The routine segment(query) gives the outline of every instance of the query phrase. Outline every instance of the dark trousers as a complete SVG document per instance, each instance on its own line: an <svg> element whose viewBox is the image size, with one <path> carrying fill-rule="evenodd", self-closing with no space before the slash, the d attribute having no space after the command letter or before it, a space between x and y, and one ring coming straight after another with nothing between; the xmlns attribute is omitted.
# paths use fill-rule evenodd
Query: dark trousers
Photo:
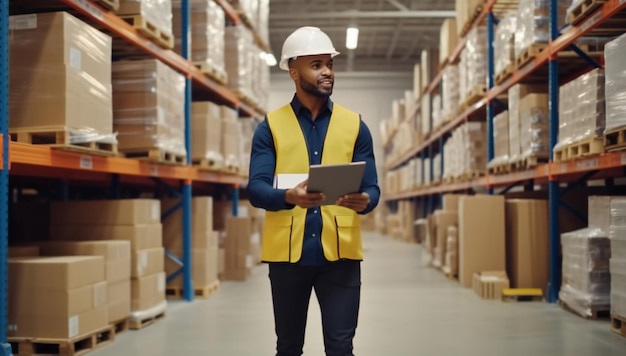
<svg viewBox="0 0 626 356"><path fill-rule="evenodd" d="M353 339L356 331L360 301L361 267L359 261L339 261L320 266L302 266L294 264L284 264L270 263L269 268L275 320L275 328L277 336L277 356L300 356L303 352L307 315L312 288L314 289L320 306L326 356L353 356Z"/></svg>

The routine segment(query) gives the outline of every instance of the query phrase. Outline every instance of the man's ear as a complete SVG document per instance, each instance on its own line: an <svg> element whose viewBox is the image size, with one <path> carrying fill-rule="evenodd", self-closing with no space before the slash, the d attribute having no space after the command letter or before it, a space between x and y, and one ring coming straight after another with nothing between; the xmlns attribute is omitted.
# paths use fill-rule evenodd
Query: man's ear
<svg viewBox="0 0 626 356"><path fill-rule="evenodd" d="M300 78L299 77L297 70L295 68L290 66L289 71L290 78L295 81L296 81Z"/></svg>

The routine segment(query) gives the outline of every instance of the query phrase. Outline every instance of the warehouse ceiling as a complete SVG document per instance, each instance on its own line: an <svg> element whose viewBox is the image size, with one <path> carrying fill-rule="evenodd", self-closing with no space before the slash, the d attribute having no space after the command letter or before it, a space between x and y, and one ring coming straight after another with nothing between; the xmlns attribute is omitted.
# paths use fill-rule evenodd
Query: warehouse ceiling
<svg viewBox="0 0 626 356"><path fill-rule="evenodd" d="M454 17L454 0L272 0L270 14L270 45L277 59L279 58L283 42L288 35L298 27L307 25L319 27L330 36L341 55L335 61L337 71L379 72L398 71L412 71L414 63L419 60L422 49L439 47L439 32L443 18ZM346 29L351 26L359 27L358 47L354 50L346 50Z"/></svg>

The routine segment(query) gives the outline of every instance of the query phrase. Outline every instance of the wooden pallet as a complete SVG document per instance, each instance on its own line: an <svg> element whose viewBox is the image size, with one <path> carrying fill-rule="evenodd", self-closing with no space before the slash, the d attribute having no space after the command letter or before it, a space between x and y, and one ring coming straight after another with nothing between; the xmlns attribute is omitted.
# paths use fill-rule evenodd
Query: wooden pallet
<svg viewBox="0 0 626 356"><path fill-rule="evenodd" d="M610 318L610 310L608 309L593 307L591 309L591 315L582 315L569 306L563 301L559 301L559 305L565 310L582 317L588 320L597 320Z"/></svg>
<svg viewBox="0 0 626 356"><path fill-rule="evenodd" d="M460 114L482 99L483 99L486 93L486 85L479 84L472 89L463 103L459 107L458 114Z"/></svg>
<svg viewBox="0 0 626 356"><path fill-rule="evenodd" d="M554 162L561 162L584 157L600 154L604 152L604 142L602 138L590 138L577 142L558 148L554 148Z"/></svg>
<svg viewBox="0 0 626 356"><path fill-rule="evenodd" d="M199 169L203 170L216 171L221 171L223 168L223 161L219 160L209 159L201 159L199 160L194 160L193 159L192 164Z"/></svg>
<svg viewBox="0 0 626 356"><path fill-rule="evenodd" d="M604 5L608 0L583 0L582 2L572 9L568 16L568 22L573 25L575 25L579 23L593 13L595 10Z"/></svg>
<svg viewBox="0 0 626 356"><path fill-rule="evenodd" d="M620 128L607 131L604 135L604 148L607 152L621 150L626 149L626 126Z"/></svg>
<svg viewBox="0 0 626 356"><path fill-rule="evenodd" d="M174 49L174 38L172 34L169 34L162 31L155 25L140 15L120 15L121 18L132 26L137 30L160 46L166 49Z"/></svg>
<svg viewBox="0 0 626 356"><path fill-rule="evenodd" d="M150 148L148 149L126 150L123 152L126 158L137 159L153 162L167 164L180 165L186 165L186 155L175 154L158 148Z"/></svg>
<svg viewBox="0 0 626 356"><path fill-rule="evenodd" d="M110 10L117 11L119 8L120 4L120 0L96 0L97 3Z"/></svg>
<svg viewBox="0 0 626 356"><path fill-rule="evenodd" d="M49 128L43 127L41 128L11 130L10 135L12 141L29 144L46 146L76 152L107 156L118 156L118 145L104 142L99 142L71 143L72 134L70 129L64 128Z"/></svg>
<svg viewBox="0 0 626 356"><path fill-rule="evenodd" d="M140 319L130 319L130 329L133 330L140 330L157 322L162 319L163 319L167 316L167 312L168 311L164 310L163 311L159 313L154 316L152 316Z"/></svg>
<svg viewBox="0 0 626 356"><path fill-rule="evenodd" d="M497 164L489 165L488 168L488 173L493 175L506 174L511 172L511 165L508 161L506 162L500 162Z"/></svg>
<svg viewBox="0 0 626 356"><path fill-rule="evenodd" d="M619 316L615 314L611 314L611 331L623 337L626 337L626 317Z"/></svg>
<svg viewBox="0 0 626 356"><path fill-rule="evenodd" d="M240 170L240 167L237 165L229 164L225 164L221 171L225 173L232 174L238 174Z"/></svg>
<svg viewBox="0 0 626 356"><path fill-rule="evenodd" d="M521 67L532 60L539 54L549 47L547 44L533 44L520 53L520 55L516 59L515 63L517 68Z"/></svg>
<svg viewBox="0 0 626 356"><path fill-rule="evenodd" d="M100 329L88 334L69 339L26 338L9 337L8 340L11 345L13 354L21 356L54 355L63 356L77 356L84 355L96 349L100 348L113 342L115 338L115 333L113 325Z"/></svg>
<svg viewBox="0 0 626 356"><path fill-rule="evenodd" d="M209 64L205 62L194 62L193 65L198 69L206 76L218 83L225 85L227 84L227 74L223 70L219 70L215 68Z"/></svg>
<svg viewBox="0 0 626 356"><path fill-rule="evenodd" d="M500 84L510 77L513 73L516 67L513 63L508 64L503 70L496 75L495 80L496 84Z"/></svg>
<svg viewBox="0 0 626 356"><path fill-rule="evenodd" d="M506 14L513 12L517 12L519 7L519 0L498 0L493 6L492 13L498 18L502 18Z"/></svg>
<svg viewBox="0 0 626 356"><path fill-rule="evenodd" d="M547 163L550 159L546 156L540 156L532 155L519 159L515 162L511 162L511 169L517 171L521 171L531 169L537 167L538 165Z"/></svg>
<svg viewBox="0 0 626 356"><path fill-rule="evenodd" d="M127 318L110 323L111 325L114 329L116 335L120 334L129 330L130 326L130 320L127 316Z"/></svg>
<svg viewBox="0 0 626 356"><path fill-rule="evenodd" d="M220 281L218 280L206 286L199 288L194 288L194 295L199 298L207 299L214 295L219 291L220 285ZM169 287L169 285L166 289L166 297L169 299L183 299L183 287Z"/></svg>
<svg viewBox="0 0 626 356"><path fill-rule="evenodd" d="M510 288L502 290L502 301L509 302L523 302L542 301L543 297L542 290L537 288Z"/></svg>
<svg viewBox="0 0 626 356"><path fill-rule="evenodd" d="M472 16L469 17L467 21L463 26L461 30L461 38L466 36L469 31L471 28L474 22L479 16L481 13L483 9L483 4L478 4L472 13Z"/></svg>
<svg viewBox="0 0 626 356"><path fill-rule="evenodd" d="M459 177L459 181L469 181L477 179L482 177L485 176L485 172L465 172Z"/></svg>

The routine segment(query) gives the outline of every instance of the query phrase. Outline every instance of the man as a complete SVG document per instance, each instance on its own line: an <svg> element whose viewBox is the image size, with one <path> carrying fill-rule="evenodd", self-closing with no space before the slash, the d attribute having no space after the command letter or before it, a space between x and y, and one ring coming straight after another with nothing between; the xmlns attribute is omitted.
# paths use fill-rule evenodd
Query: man
<svg viewBox="0 0 626 356"><path fill-rule="evenodd" d="M284 42L280 64L280 69L287 70L296 87L296 93L289 105L268 114L265 121L258 126L253 139L248 190L251 204L267 211L263 234L262 261L269 263L269 276L271 284L277 340L277 356L302 356L308 307L312 289L314 289L321 309L325 349L328 356L353 356L353 340L357 326L360 298L360 262L363 258L358 214L366 214L376 207L380 196L370 131L359 115L333 103L330 98L334 83L333 58L338 54L329 37L318 28L302 27L291 34ZM292 189L283 190L272 187L275 175L290 173L307 174L310 165L345 163L365 160L366 166L360 192L344 196L333 205L320 206L324 198L323 193L308 193L306 180Z"/></svg>

